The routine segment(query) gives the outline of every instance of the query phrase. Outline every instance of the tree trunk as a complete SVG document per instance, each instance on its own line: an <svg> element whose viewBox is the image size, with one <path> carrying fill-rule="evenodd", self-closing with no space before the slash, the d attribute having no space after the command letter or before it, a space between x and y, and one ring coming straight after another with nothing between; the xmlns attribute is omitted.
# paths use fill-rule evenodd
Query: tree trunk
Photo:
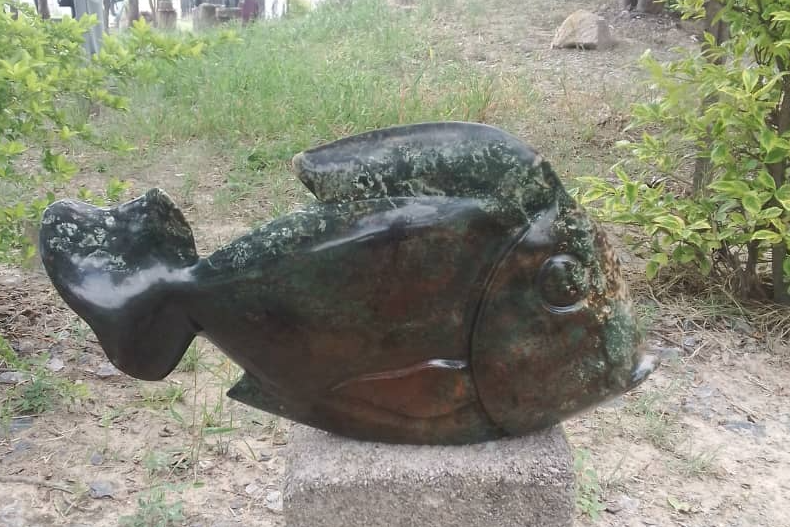
<svg viewBox="0 0 790 527"><path fill-rule="evenodd" d="M109 27L110 27L109 23L110 7L111 9L112 0L102 0L103 8L102 16L104 24L104 31L109 34Z"/></svg>
<svg viewBox="0 0 790 527"><path fill-rule="evenodd" d="M722 20L714 21L723 6L718 0L712 0L706 3L706 15L705 32L712 34L715 38L716 44L720 44L729 38L729 28ZM712 176L712 167L709 158L698 157L695 162L693 178L693 191L695 195L702 195L711 182ZM712 104L716 101L716 96L710 96L702 102L702 113ZM720 58L713 63L717 64L721 64L724 60ZM709 141L706 150L710 151L710 143Z"/></svg>
<svg viewBox="0 0 790 527"><path fill-rule="evenodd" d="M46 20L51 18L51 15L49 7L48 0L37 0L36 5L39 14L42 19Z"/></svg>
<svg viewBox="0 0 790 527"><path fill-rule="evenodd" d="M783 273L783 263L787 253L787 247L785 242L772 246L772 276L774 301L783 304L790 304L790 294L788 290L790 283ZM790 130L790 80L785 76L783 84L783 95L779 106L773 113L771 120L774 124L776 133L781 137ZM787 159L766 166L773 179L777 188L781 187L786 181ZM786 65L783 60L777 59L777 66L781 72L787 72Z"/></svg>
<svg viewBox="0 0 790 527"><path fill-rule="evenodd" d="M790 294L787 290L789 285L783 271L783 263L787 253L787 248L785 244L779 244L772 247L772 275L774 287L774 301L781 304L790 305Z"/></svg>
<svg viewBox="0 0 790 527"><path fill-rule="evenodd" d="M139 4L139 0L129 0L129 21L130 27L132 23L140 18Z"/></svg>

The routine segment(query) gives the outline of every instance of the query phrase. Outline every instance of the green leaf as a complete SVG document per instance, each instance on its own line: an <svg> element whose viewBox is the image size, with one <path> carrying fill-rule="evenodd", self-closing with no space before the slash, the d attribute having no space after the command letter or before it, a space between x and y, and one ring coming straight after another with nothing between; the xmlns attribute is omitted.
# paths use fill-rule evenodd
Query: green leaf
<svg viewBox="0 0 790 527"><path fill-rule="evenodd" d="M677 246L673 252L673 260L674 260L682 264L685 264L695 260L696 258L696 252L693 247L686 245Z"/></svg>
<svg viewBox="0 0 790 527"><path fill-rule="evenodd" d="M26 146L20 142L16 141L8 141L10 142L0 143L0 155L11 157L22 153L28 150Z"/></svg>
<svg viewBox="0 0 790 527"><path fill-rule="evenodd" d="M683 513L687 513L691 512L692 507L689 503L681 501L676 498L669 496L667 500L669 504L675 511Z"/></svg>
<svg viewBox="0 0 790 527"><path fill-rule="evenodd" d="M761 148L764 153L763 161L767 164L771 164L776 163L784 159L790 151L790 142L781 138L769 128L765 127L760 131L759 141Z"/></svg>
<svg viewBox="0 0 790 527"><path fill-rule="evenodd" d="M774 245L778 244L782 242L782 236L774 231L766 230L759 230L752 234L752 240L763 240L768 242L769 244Z"/></svg>
<svg viewBox="0 0 790 527"><path fill-rule="evenodd" d="M759 74L751 68L745 68L742 73L742 78L744 86L747 92L752 93L759 80Z"/></svg>
<svg viewBox="0 0 790 527"><path fill-rule="evenodd" d="M683 220L677 216L673 215L661 215L654 218L653 222L657 225L663 228L672 233L677 233L681 231L685 226Z"/></svg>
<svg viewBox="0 0 790 527"><path fill-rule="evenodd" d="M727 149L725 144L721 142L717 142L713 147L710 154L710 158L711 162L715 165L721 165L727 162Z"/></svg>
<svg viewBox="0 0 790 527"><path fill-rule="evenodd" d="M706 230L711 229L711 227L708 221L704 220L700 220L695 222L688 226L689 231L690 230Z"/></svg>
<svg viewBox="0 0 790 527"><path fill-rule="evenodd" d="M741 199L744 209L748 212L756 216L760 211L762 207L762 203L757 193L752 191L744 195Z"/></svg>
<svg viewBox="0 0 790 527"><path fill-rule="evenodd" d="M769 165L772 164L777 163L788 157L788 153L790 153L790 149L782 147L782 148L777 147L771 150L767 151L764 158L764 162Z"/></svg>
<svg viewBox="0 0 790 527"><path fill-rule="evenodd" d="M773 206L774 207L769 207L760 211L757 215L758 219L764 220L768 220L780 217L784 212L782 208Z"/></svg>
<svg viewBox="0 0 790 527"><path fill-rule="evenodd" d="M720 180L709 185L709 188L715 191L723 193L730 197L740 198L750 191L750 187L742 181L732 180Z"/></svg>
<svg viewBox="0 0 790 527"><path fill-rule="evenodd" d="M774 197L782 206L786 210L790 211L790 183L786 183L774 192Z"/></svg>
<svg viewBox="0 0 790 527"><path fill-rule="evenodd" d="M660 265L656 262L651 260L647 262L646 267L646 277L650 280L654 279L658 272Z"/></svg>
<svg viewBox="0 0 790 527"><path fill-rule="evenodd" d="M624 184L624 191L626 200L629 206L632 206L636 201L638 193L638 184L634 182L629 182Z"/></svg>
<svg viewBox="0 0 790 527"><path fill-rule="evenodd" d="M651 260L656 262L663 266L668 264L669 260L668 255L664 253L657 253L652 256Z"/></svg>
<svg viewBox="0 0 790 527"><path fill-rule="evenodd" d="M761 171L755 179L755 181L761 189L772 190L776 190L776 184L773 178L770 174L765 171Z"/></svg>

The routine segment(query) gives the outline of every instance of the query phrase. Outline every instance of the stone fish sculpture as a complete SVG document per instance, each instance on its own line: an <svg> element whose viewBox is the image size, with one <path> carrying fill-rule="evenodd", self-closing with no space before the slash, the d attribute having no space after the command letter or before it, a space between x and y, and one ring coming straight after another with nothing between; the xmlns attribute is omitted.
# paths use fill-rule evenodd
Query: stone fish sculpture
<svg viewBox="0 0 790 527"><path fill-rule="evenodd" d="M118 207L100 208L74 201L57 201L45 211L41 231L41 253L47 273L64 300L92 327L111 362L127 374L145 380L162 379L174 369L196 334L208 338L246 371L228 395L251 406L326 430L360 439L402 443L463 444L522 434L548 426L635 386L654 369L653 358L642 354L634 316L615 256L601 231L565 191L549 164L516 138L493 127L469 123L430 123L379 130L343 139L296 155L293 163L299 178L319 201L305 209L274 220L203 259L198 256L189 224L168 196L158 188Z"/></svg>

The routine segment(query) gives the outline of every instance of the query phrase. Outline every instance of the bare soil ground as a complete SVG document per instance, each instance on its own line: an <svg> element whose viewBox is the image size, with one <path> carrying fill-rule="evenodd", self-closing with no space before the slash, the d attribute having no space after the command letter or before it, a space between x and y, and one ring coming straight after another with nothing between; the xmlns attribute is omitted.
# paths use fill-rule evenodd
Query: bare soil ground
<svg viewBox="0 0 790 527"><path fill-rule="evenodd" d="M207 343L199 340L180 370L161 383L138 382L112 370L90 331L61 303L41 271L0 268L0 330L21 357L38 358L55 379L70 379L84 394L62 389L27 394L46 403L61 402L59 411L12 417L0 424L0 526L65 526L157 525L157 519L172 517L176 526L282 526L278 496L283 468L280 453L289 423L230 401L223 395L239 371ZM665 358L663 367L636 391L565 424L580 465L579 495L600 503L598 520L590 510L579 510L578 526L790 527L790 392L790 348L781 334L790 319L788 310L753 313L682 294L679 286L644 282L641 259L622 248L628 281L641 309L651 321L650 343ZM663 15L634 18L611 4L593 5L589 2L536 0L527 3L498 1L465 4L464 8L436 11L436 42L448 42L455 59L492 72L523 75L535 88L534 116L513 125L514 131L541 150L566 178L586 173L603 173L615 157L612 144L623 137L629 102L645 95L635 61L649 47L660 57L670 57L670 46L693 45L693 29ZM88 155L84 167L115 163L114 174L132 181L137 192L155 185L165 188L184 207L203 255L268 216L267 210L286 193L289 204L303 202L303 192L290 176L231 201L222 194L231 160L208 144L193 141L147 157L121 160ZM552 34L564 17L577 8L596 10L606 17L619 44L607 51L548 50ZM101 186L101 172L84 170L79 183ZM0 383L0 395L25 387Z"/></svg>

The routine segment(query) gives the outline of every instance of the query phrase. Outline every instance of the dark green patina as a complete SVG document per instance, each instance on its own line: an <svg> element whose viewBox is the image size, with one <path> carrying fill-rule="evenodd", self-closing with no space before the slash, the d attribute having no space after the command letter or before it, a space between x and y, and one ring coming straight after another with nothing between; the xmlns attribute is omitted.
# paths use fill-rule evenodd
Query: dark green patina
<svg viewBox="0 0 790 527"><path fill-rule="evenodd" d="M143 379L161 379L173 369L196 334L210 339L246 371L229 395L252 406L324 429L361 439L413 443L469 443L524 433L550 425L636 385L653 369L652 361L640 353L636 325L615 256L601 232L567 194L549 165L516 138L492 127L468 123L431 123L380 130L348 138L297 155L293 161L298 176L319 200L314 205L268 223L206 258L198 258L190 229L177 207L157 188L124 205L106 210L70 201L55 202L44 214L40 249L47 272L65 301L92 326L111 361L121 370Z"/></svg>

